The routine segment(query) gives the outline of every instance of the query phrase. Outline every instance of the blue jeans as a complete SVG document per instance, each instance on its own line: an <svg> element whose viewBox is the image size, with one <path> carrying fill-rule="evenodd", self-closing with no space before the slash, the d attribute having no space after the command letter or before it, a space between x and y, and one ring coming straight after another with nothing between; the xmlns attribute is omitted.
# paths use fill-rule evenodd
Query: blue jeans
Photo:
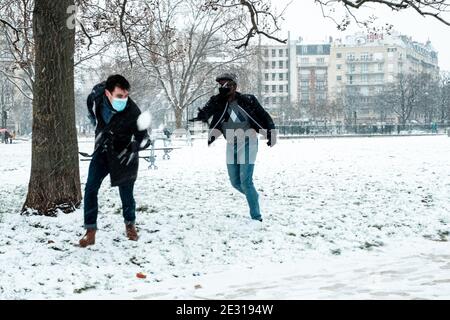
<svg viewBox="0 0 450 320"><path fill-rule="evenodd" d="M260 220L262 219L260 211L259 200L259 196L254 185L253 180L254 167L255 167L254 161L249 161L248 155L244 164L240 164L239 160L231 163L228 160L227 167L229 176L232 186L241 193L245 195L250 209L250 214L252 219L256 220ZM236 160L238 151L236 145L234 147L235 159ZM252 155L256 158L256 150L255 148ZM246 143L245 148L248 153L248 143ZM228 146L232 148L233 146Z"/></svg>
<svg viewBox="0 0 450 320"><path fill-rule="evenodd" d="M88 178L85 189L84 206L84 227L87 229L97 229L98 205L98 192L104 179L109 173L106 154L97 151L94 155L89 168ZM128 225L134 225L136 218L135 213L136 209L136 205L133 194L134 186L134 181L133 183L119 187L119 191L122 203L124 222Z"/></svg>

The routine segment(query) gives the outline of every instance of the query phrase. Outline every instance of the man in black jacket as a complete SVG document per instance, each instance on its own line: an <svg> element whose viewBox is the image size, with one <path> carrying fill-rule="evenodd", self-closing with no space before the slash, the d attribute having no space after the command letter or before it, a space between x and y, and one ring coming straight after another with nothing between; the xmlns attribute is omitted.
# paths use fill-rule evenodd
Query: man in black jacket
<svg viewBox="0 0 450 320"><path fill-rule="evenodd" d="M219 88L219 95L214 96L209 100L204 108L199 110L197 118L190 121L202 121L208 123L211 117L208 139L209 145L222 135L224 135L227 141L227 167L230 180L233 187L246 196L250 209L250 216L254 220L263 222L259 205L259 197L253 183L253 175L258 147L258 141L257 132L268 139L268 146L273 147L276 143L276 132L274 123L271 117L259 103L255 96L242 94L236 91L237 87L236 75L227 73L216 78Z"/></svg>
<svg viewBox="0 0 450 320"><path fill-rule="evenodd" d="M137 178L139 162L138 151L148 147L149 143L147 129L138 128L137 121L141 113L140 109L129 97L130 84L122 75L112 75L105 82L95 86L87 101L90 120L96 125L96 134L95 149L89 169L88 178L85 189L84 208L84 220L86 235L78 242L82 248L95 244L95 236L97 228L98 204L98 192L105 177L109 174L112 186L119 188L126 228L126 233L129 240L137 241L138 237L135 225L135 213L136 205L133 194L134 184Z"/></svg>

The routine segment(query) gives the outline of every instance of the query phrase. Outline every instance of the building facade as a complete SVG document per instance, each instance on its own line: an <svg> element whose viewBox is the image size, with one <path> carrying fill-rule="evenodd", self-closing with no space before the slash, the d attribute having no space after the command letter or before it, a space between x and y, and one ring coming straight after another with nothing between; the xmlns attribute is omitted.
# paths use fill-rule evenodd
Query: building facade
<svg viewBox="0 0 450 320"><path fill-rule="evenodd" d="M310 122L330 122L336 124L343 124L350 121L354 124L363 123L396 123L396 116L389 112L377 102L384 87L395 82L399 74L426 73L435 77L439 76L438 54L429 41L424 44L415 41L410 37L395 32L390 34L376 34L358 33L339 39L318 43L305 43L302 39L292 40L285 46L263 46L261 50L263 62L262 72L262 102L274 114L284 114L289 111L289 119Z"/></svg>
<svg viewBox="0 0 450 320"><path fill-rule="evenodd" d="M262 102L268 110L275 114L290 104L290 93L291 89L290 84L292 82L290 78L291 70L291 60L289 47L284 45L277 45L275 46L263 46L261 52L262 56L261 73L261 83L260 85L263 99Z"/></svg>

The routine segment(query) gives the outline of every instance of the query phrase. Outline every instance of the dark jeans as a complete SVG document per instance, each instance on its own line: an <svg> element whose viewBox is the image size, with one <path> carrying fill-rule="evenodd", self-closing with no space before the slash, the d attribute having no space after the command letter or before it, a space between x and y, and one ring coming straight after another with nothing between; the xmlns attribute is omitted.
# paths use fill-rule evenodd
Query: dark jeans
<svg viewBox="0 0 450 320"><path fill-rule="evenodd" d="M107 162L106 153L96 152L90 164L88 178L85 189L84 206L84 225L86 229L97 229L98 205L98 192L104 179L109 173ZM136 218L135 213L136 209L136 205L133 194L134 186L134 181L133 183L119 187L119 191L122 203L124 222L128 225L134 225Z"/></svg>

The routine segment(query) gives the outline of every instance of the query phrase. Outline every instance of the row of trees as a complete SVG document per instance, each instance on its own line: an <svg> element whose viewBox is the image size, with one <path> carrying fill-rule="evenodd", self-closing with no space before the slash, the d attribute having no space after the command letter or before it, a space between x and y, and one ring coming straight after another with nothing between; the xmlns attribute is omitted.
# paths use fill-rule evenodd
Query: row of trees
<svg viewBox="0 0 450 320"><path fill-rule="evenodd" d="M330 99L312 104L308 101L301 102L297 105L289 106L283 110L285 119L308 119L313 122L332 123L344 123L348 125L354 125L358 118L363 119L367 124L386 123L405 125L409 123L426 124L436 123L450 125L450 74L442 73L439 77L428 73L411 73L407 74L399 73L393 83L388 83L370 95L364 95L353 87L347 87L338 95Z"/></svg>
<svg viewBox="0 0 450 320"><path fill-rule="evenodd" d="M450 120L450 79L448 74L443 74L439 79L429 74L421 73L419 74L399 74L393 85L385 86L382 91L377 97L376 102L379 106L379 108L385 115L394 114L398 119L399 124L404 125L412 121L423 124L438 123L447 124Z"/></svg>

